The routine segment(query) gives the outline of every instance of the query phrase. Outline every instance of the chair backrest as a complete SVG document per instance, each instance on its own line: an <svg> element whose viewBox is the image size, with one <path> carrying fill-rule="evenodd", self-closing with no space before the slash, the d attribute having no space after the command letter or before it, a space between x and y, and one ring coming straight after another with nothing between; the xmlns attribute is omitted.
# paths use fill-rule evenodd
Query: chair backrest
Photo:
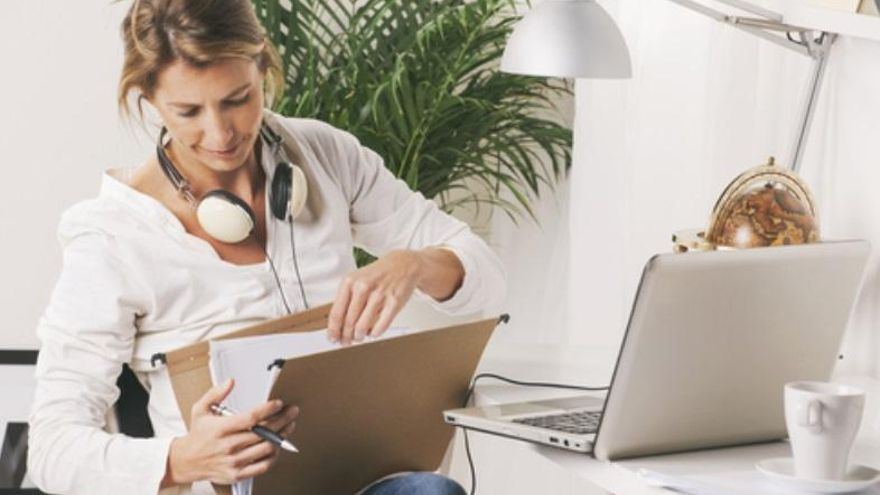
<svg viewBox="0 0 880 495"><path fill-rule="evenodd" d="M117 381L117 385L120 390L120 396L115 405L115 409L119 432L133 437L144 438L154 437L154 431L147 412L147 406L149 395L132 371L127 365L123 365L122 371Z"/></svg>

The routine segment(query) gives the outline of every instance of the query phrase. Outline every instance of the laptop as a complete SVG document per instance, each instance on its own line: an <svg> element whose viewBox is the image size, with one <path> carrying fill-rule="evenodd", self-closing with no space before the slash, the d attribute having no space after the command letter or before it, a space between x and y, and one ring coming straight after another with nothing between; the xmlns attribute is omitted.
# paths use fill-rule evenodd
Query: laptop
<svg viewBox="0 0 880 495"><path fill-rule="evenodd" d="M844 241L791 246L659 255L652 257L644 268L607 396L587 396L443 411L445 422L456 426L586 453L607 460L776 440L786 437L783 404L783 385L793 380L827 380L838 357L838 350L859 288L870 248L866 241Z"/></svg>

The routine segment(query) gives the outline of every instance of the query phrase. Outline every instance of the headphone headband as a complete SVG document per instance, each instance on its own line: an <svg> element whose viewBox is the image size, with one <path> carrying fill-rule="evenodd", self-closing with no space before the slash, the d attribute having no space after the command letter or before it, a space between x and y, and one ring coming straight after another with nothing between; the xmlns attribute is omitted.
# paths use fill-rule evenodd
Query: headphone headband
<svg viewBox="0 0 880 495"><path fill-rule="evenodd" d="M164 140L167 133L167 129L164 125L161 129L157 146L157 157L160 167L165 175L179 193L188 201L192 203L197 202L192 192L192 188L190 184L183 176L173 163L166 153ZM260 128L260 136L269 146L273 154L282 158L284 163L291 165L290 161L282 145L283 141L282 137L269 126L264 119Z"/></svg>
<svg viewBox="0 0 880 495"><path fill-rule="evenodd" d="M189 183L176 168L165 151L164 139L167 133L167 128L163 126L161 130L157 146L157 155L158 161L163 172L181 196L188 201L192 203L196 203L196 201Z"/></svg>
<svg viewBox="0 0 880 495"><path fill-rule="evenodd" d="M281 136L271 128L271 127L264 119L261 125L260 132L262 138L268 143L273 146L273 150L276 148L280 148L283 140Z"/></svg>

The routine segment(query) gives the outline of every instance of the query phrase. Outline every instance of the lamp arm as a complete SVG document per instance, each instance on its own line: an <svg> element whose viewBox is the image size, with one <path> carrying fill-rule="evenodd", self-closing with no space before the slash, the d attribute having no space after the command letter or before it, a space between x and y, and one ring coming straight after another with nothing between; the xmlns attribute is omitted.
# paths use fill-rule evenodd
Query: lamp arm
<svg viewBox="0 0 880 495"><path fill-rule="evenodd" d="M797 130L790 157L790 167L796 174L799 170L817 102L829 56L831 47L836 38L836 34L816 31L784 23L782 15L752 4L744 0L716 0L719 2L758 15L764 18L744 17L729 15L693 0L668 0L713 19L733 26L781 46L809 57L813 60L811 73L801 105ZM801 40L796 40L791 36L796 34ZM784 37L774 33L785 33Z"/></svg>
<svg viewBox="0 0 880 495"><path fill-rule="evenodd" d="M757 15L769 20L778 22L782 22L783 16L776 12L766 9L744 0L717 0L718 2L723 3L755 15Z"/></svg>
<svg viewBox="0 0 880 495"><path fill-rule="evenodd" d="M799 124L794 143L792 147L790 165L792 171L799 172L804 150L809 133L815 111L815 107L822 85L831 47L837 35L832 33L822 33L818 39L812 39L802 34L802 39L809 48L813 59L810 78L801 104Z"/></svg>

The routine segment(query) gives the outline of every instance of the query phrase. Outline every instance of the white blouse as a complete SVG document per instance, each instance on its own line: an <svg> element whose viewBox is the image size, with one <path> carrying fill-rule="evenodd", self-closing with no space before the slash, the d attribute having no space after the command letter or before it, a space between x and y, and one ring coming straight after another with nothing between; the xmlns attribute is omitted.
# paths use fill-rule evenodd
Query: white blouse
<svg viewBox="0 0 880 495"><path fill-rule="evenodd" d="M268 261L240 266L222 260L209 243L186 232L179 220L158 201L125 185L131 168L106 172L98 197L74 205L63 214L57 233L63 249L63 269L37 330L42 345L37 366L37 387L31 416L28 461L29 475L43 491L66 494L156 494L166 469L168 449L172 438L187 433L164 367L152 368L151 356L287 313ZM435 203L412 191L385 168L382 159L350 134L315 120L282 118L267 112L267 118L293 136L301 151L300 164L309 182L307 207L295 220L296 252L307 299L312 306L332 301L343 276L356 269L351 250L355 244L380 257L392 249L416 249L443 244L457 255L465 270L464 282L451 299L433 305L449 313L463 314L501 303L506 284L499 258L462 222L440 211ZM156 434L152 439L137 439L105 431L105 416L118 397L116 382L122 363L129 363L150 392L148 411ZM304 308L294 270L288 223L273 217L267 204L267 248L293 312ZM275 156L264 152L262 164L267 173L267 192L275 166ZM175 490L184 493L214 493L209 484L205 482Z"/></svg>

